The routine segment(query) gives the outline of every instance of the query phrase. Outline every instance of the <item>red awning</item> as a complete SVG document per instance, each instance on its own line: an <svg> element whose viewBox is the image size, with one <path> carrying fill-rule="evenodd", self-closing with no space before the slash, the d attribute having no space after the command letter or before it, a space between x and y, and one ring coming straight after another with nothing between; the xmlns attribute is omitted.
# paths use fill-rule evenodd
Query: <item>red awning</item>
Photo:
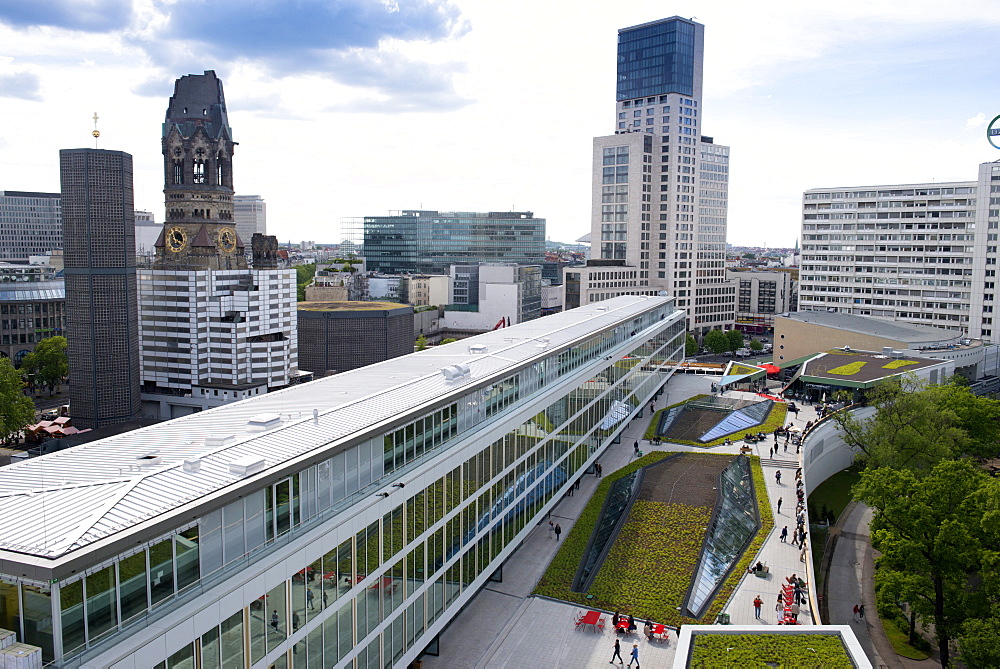
<svg viewBox="0 0 1000 669"><path fill-rule="evenodd" d="M758 366L763 369L769 374L778 374L781 370L780 368L772 364L768 363L765 363Z"/></svg>

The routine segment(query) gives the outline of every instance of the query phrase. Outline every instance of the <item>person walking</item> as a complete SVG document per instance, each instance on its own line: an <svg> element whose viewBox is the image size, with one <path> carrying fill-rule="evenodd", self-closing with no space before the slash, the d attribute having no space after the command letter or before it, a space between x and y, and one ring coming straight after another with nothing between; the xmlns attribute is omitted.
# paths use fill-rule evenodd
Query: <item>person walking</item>
<svg viewBox="0 0 1000 669"><path fill-rule="evenodd" d="M559 524L555 524L554 529L556 540L558 542L561 532L561 527Z"/></svg>
<svg viewBox="0 0 1000 669"><path fill-rule="evenodd" d="M788 530L787 524L786 526L784 526L780 534L780 542L785 543L786 543L787 540Z"/></svg>
<svg viewBox="0 0 1000 669"><path fill-rule="evenodd" d="M270 625L277 634L278 632L279 618L277 610L274 610L271 617Z"/></svg>
<svg viewBox="0 0 1000 669"><path fill-rule="evenodd" d="M755 613L755 619L760 619L761 615L761 609L763 602L759 595L753 600L753 604Z"/></svg>
<svg viewBox="0 0 1000 669"><path fill-rule="evenodd" d="M776 470L775 475L775 477L776 483L780 485L781 481L781 474L780 470Z"/></svg>
<svg viewBox="0 0 1000 669"><path fill-rule="evenodd" d="M777 513L780 514L781 512L781 508L783 500L784 499L780 496L777 502Z"/></svg>
<svg viewBox="0 0 1000 669"><path fill-rule="evenodd" d="M328 595L325 589L322 592L322 597L324 609L328 604Z"/></svg>
<svg viewBox="0 0 1000 669"><path fill-rule="evenodd" d="M858 619L859 609L859 607L856 603L853 608L853 619L856 620Z"/></svg>
<svg viewBox="0 0 1000 669"><path fill-rule="evenodd" d="M865 611L865 607L863 603L859 606L858 612L859 618L863 620L864 618Z"/></svg>
<svg viewBox="0 0 1000 669"><path fill-rule="evenodd" d="M639 653L638 644L634 643L631 651L630 658L630 662L628 666L631 667L633 660L636 664L636 669L639 669Z"/></svg>
<svg viewBox="0 0 1000 669"><path fill-rule="evenodd" d="M614 650L613 654L612 659L608 664L614 664L615 657L617 657L619 661L619 664L623 664L623 659L620 653L620 640L616 638L614 645Z"/></svg>
<svg viewBox="0 0 1000 669"><path fill-rule="evenodd" d="M555 525L554 525L553 521L550 520L548 524L548 537L549 539L553 538Z"/></svg>
<svg viewBox="0 0 1000 669"><path fill-rule="evenodd" d="M798 616L800 611L799 605L793 602L790 607L790 612L792 616L793 620L797 621Z"/></svg>
<svg viewBox="0 0 1000 669"><path fill-rule="evenodd" d="M314 594L311 588L307 588L306 593L307 605L310 610L314 609Z"/></svg>
<svg viewBox="0 0 1000 669"><path fill-rule="evenodd" d="M639 454L639 441L635 439L634 444L634 453L637 457Z"/></svg>
<svg viewBox="0 0 1000 669"><path fill-rule="evenodd" d="M600 463L597 464L598 470L598 477L602 477L603 475L603 465Z"/></svg>

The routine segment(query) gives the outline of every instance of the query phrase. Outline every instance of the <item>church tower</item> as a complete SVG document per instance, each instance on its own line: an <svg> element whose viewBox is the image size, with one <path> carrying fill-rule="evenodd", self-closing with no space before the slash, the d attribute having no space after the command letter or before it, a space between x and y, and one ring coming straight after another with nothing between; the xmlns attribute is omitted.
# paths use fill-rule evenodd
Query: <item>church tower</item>
<svg viewBox="0 0 1000 669"><path fill-rule="evenodd" d="M169 102L161 138L164 161L164 188L166 220L162 234L156 245L156 267L183 267L214 269L243 269L247 267L243 242L236 233L234 218L232 160L235 144L228 121L222 83L211 69L200 75L186 75L175 81L174 93Z"/></svg>

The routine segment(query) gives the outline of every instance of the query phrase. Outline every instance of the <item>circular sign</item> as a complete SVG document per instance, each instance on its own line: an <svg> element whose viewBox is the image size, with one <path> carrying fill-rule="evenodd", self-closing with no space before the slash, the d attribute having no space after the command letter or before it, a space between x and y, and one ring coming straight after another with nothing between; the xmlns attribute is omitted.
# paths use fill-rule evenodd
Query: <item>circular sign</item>
<svg viewBox="0 0 1000 669"><path fill-rule="evenodd" d="M998 115L990 122L987 128L987 139L994 148L1000 149L1000 121L1000 115Z"/></svg>

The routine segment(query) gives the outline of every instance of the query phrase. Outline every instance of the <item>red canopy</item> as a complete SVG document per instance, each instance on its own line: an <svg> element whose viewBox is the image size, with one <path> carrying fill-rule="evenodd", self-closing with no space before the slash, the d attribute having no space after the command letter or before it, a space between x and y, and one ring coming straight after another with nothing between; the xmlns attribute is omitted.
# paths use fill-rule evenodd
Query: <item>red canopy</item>
<svg viewBox="0 0 1000 669"><path fill-rule="evenodd" d="M765 363L758 366L765 370L769 374L776 374L782 370L778 367L769 363Z"/></svg>

